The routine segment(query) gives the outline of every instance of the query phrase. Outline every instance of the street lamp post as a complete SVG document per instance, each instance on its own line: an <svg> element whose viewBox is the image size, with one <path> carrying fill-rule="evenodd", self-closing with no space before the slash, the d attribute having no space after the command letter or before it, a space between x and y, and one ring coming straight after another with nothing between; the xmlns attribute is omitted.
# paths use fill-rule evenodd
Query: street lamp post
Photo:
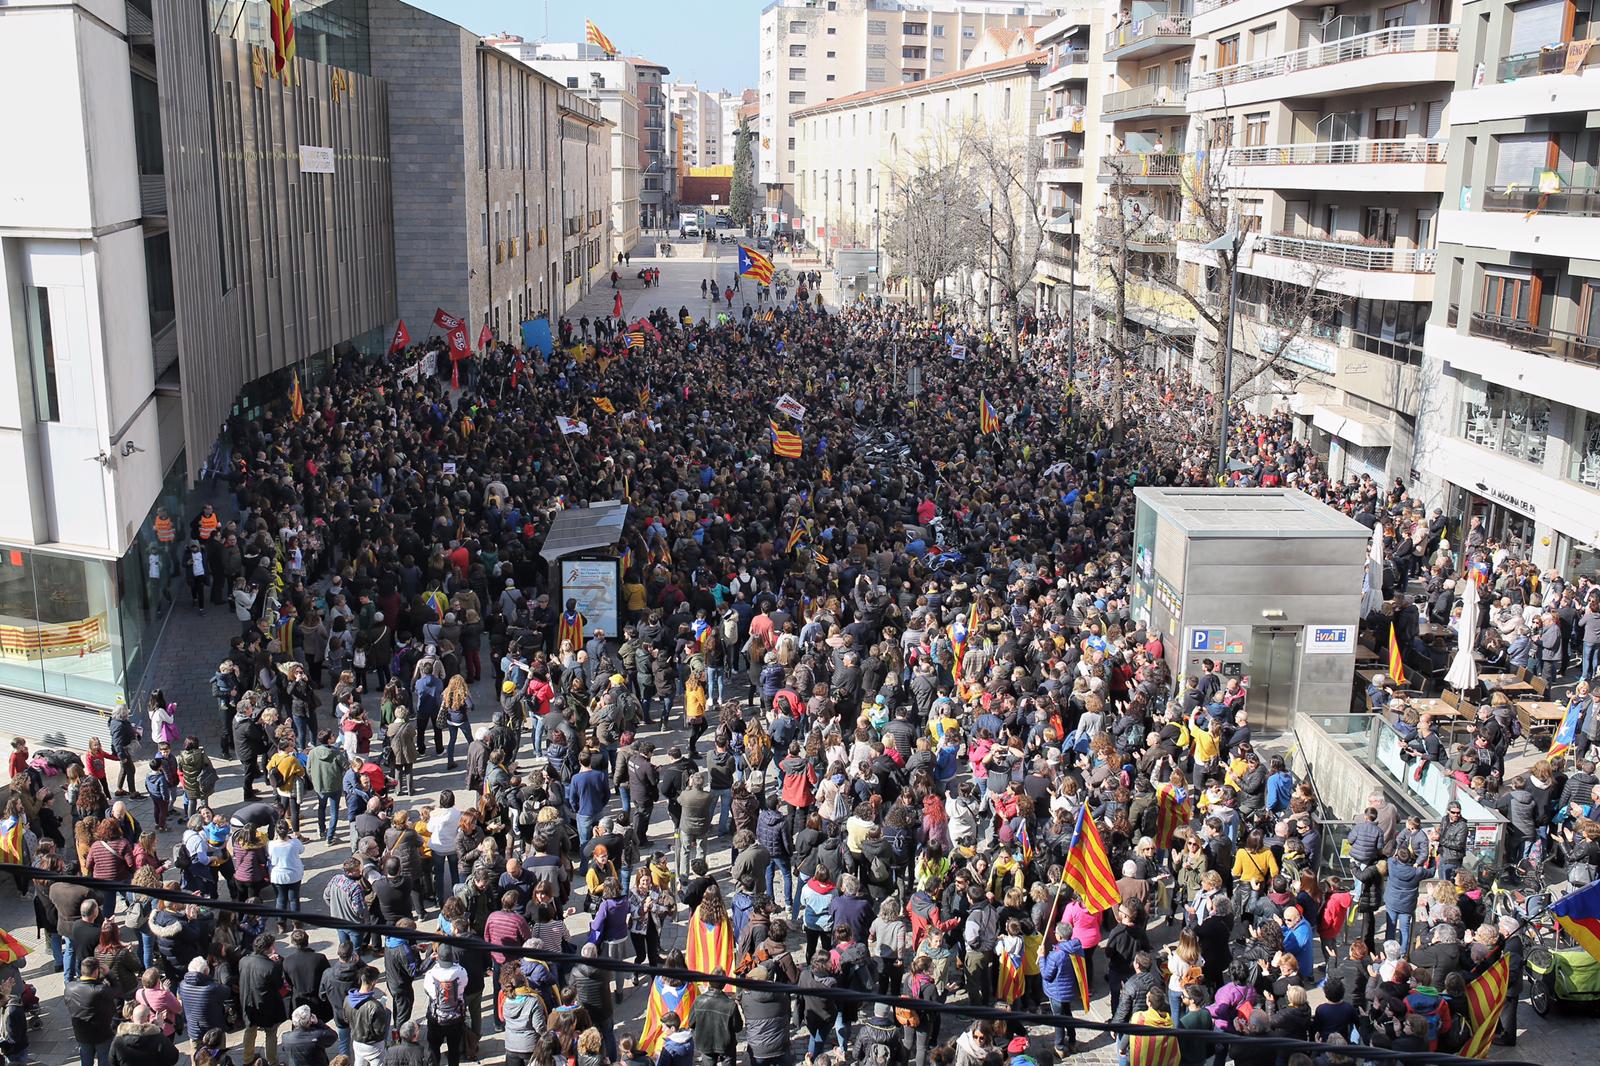
<svg viewBox="0 0 1600 1066"><path fill-rule="evenodd" d="M992 284L994 264L994 247L995 243L994 224L994 207L992 199L986 202L988 214L988 263L985 279L985 298L984 302L986 330L991 329L993 325L992 304Z"/></svg>
<svg viewBox="0 0 1600 1066"><path fill-rule="evenodd" d="M1238 249L1240 241L1238 230L1230 228L1223 235L1203 246L1203 250L1226 251L1232 256L1230 264L1230 287L1228 317L1224 346L1221 356L1223 363L1222 394L1220 398L1220 424L1217 474L1219 486L1226 481L1229 425L1229 401L1231 393L1231 376L1238 287Z"/></svg>
<svg viewBox="0 0 1600 1066"><path fill-rule="evenodd" d="M1069 297L1068 306L1069 330L1067 413L1069 426L1075 429L1075 406L1076 316L1075 312L1076 264L1078 249L1076 232L1077 204L1072 204L1073 209L1070 218L1070 230L1069 245L1071 252L1069 267Z"/></svg>

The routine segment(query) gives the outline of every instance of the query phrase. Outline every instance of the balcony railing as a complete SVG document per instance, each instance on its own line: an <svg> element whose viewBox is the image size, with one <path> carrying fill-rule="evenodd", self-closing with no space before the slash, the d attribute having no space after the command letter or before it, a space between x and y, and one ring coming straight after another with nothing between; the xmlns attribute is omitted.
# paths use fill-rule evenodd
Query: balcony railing
<svg viewBox="0 0 1600 1066"><path fill-rule="evenodd" d="M1248 146L1228 149L1228 163L1237 166L1308 164L1445 163L1445 142L1414 139L1361 140L1275 145Z"/></svg>
<svg viewBox="0 0 1600 1066"><path fill-rule="evenodd" d="M1086 63L1089 61L1089 50L1085 48L1062 49L1056 57L1045 69L1042 73L1048 74L1070 65Z"/></svg>
<svg viewBox="0 0 1600 1066"><path fill-rule="evenodd" d="M1048 169L1070 169L1083 167L1083 156L1081 152L1046 155L1041 162L1042 167Z"/></svg>
<svg viewBox="0 0 1600 1066"><path fill-rule="evenodd" d="M1498 65L1498 81L1503 82L1543 75L1565 73L1579 73L1585 64L1590 53L1589 41L1575 41L1548 46L1535 51L1510 55L1502 58ZM1569 59L1574 66L1568 71ZM1581 51L1574 48L1578 45L1582 45Z"/></svg>
<svg viewBox="0 0 1600 1066"><path fill-rule="evenodd" d="M1147 84L1105 95L1102 100L1102 113L1113 114L1150 106L1183 106L1186 88L1164 84Z"/></svg>
<svg viewBox="0 0 1600 1066"><path fill-rule="evenodd" d="M1146 178L1180 178L1184 156L1180 153L1122 153L1103 157L1100 162L1099 174L1110 177L1120 176L1128 179Z"/></svg>
<svg viewBox="0 0 1600 1066"><path fill-rule="evenodd" d="M1178 38L1187 38L1191 36L1190 18L1163 13L1149 15L1136 21L1114 28L1107 33L1105 47L1108 51L1159 37Z"/></svg>
<svg viewBox="0 0 1600 1066"><path fill-rule="evenodd" d="M1437 253L1432 249L1410 249L1342 243L1325 239L1281 236L1269 236L1258 239L1254 249L1261 254L1283 257L1340 269L1405 273L1433 273Z"/></svg>
<svg viewBox="0 0 1600 1066"><path fill-rule="evenodd" d="M1452 25L1428 25L1423 26L1388 28L1307 47L1264 59L1240 63L1197 75L1191 80L1191 89L1203 90L1250 82L1255 80L1377 56L1427 52L1454 52L1458 49L1459 29Z"/></svg>
<svg viewBox="0 0 1600 1066"><path fill-rule="evenodd" d="M1600 217L1600 188L1572 186L1550 193L1540 193L1535 183L1504 186L1490 186L1484 189L1483 210L1494 211L1548 214L1581 217Z"/></svg>
<svg viewBox="0 0 1600 1066"><path fill-rule="evenodd" d="M1124 221L1114 217L1100 218L1096 224L1096 236L1099 241L1114 248L1116 244L1125 238L1129 246L1143 250L1155 246L1175 246L1178 238L1178 223L1158 216L1148 216L1137 220L1130 218Z"/></svg>
<svg viewBox="0 0 1600 1066"><path fill-rule="evenodd" d="M1511 347L1531 353L1600 367L1600 339L1543 327L1521 320L1474 311L1469 322L1470 335L1497 340Z"/></svg>
<svg viewBox="0 0 1600 1066"><path fill-rule="evenodd" d="M1197 0L1194 6L1194 14L1197 15L1205 14L1234 2L1234 0Z"/></svg>

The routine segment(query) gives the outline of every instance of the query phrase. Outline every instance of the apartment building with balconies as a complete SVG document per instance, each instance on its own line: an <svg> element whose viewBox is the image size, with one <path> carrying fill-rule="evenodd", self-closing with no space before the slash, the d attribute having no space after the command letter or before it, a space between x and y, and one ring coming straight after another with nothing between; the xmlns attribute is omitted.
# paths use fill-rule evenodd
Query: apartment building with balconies
<svg viewBox="0 0 1600 1066"><path fill-rule="evenodd" d="M795 214L798 133L795 112L847 95L884 89L950 74L966 67L988 31L1042 26L1078 3L1051 0L775 0L762 10L760 32L759 130L761 150L757 163L757 179L766 195L768 208L786 216Z"/></svg>
<svg viewBox="0 0 1600 1066"><path fill-rule="evenodd" d="M1427 335L1421 429L1415 463L1429 498L1453 516L1480 516L1490 537L1515 540L1531 550L1535 562L1570 575L1600 570L1600 258L1600 70L1589 58L1596 27L1590 5L1553 0L1468 0L1462 9L1460 53L1451 105L1446 191L1438 223L1437 295Z"/></svg>
<svg viewBox="0 0 1600 1066"><path fill-rule="evenodd" d="M1036 81L1042 110L1036 129L1041 145L1041 204L1046 213L1045 238L1036 275L1039 308L1064 313L1070 304L1074 283L1080 296L1093 281L1093 267L1086 261L1073 262L1089 241L1085 226L1091 224L1100 189L1095 177L1103 145L1094 132L1098 129L1103 47L1103 6L1088 5L1060 16L1036 31L1035 43L1048 57Z"/></svg>
<svg viewBox="0 0 1600 1066"><path fill-rule="evenodd" d="M1457 0L1295 6L1276 0L1197 0L1187 24L1195 49L1186 93L1188 170L1178 183L1201 186L1243 241L1238 258L1240 313L1235 334L1235 359L1271 363L1252 401L1286 407L1296 415L1296 432L1325 457L1333 477L1408 478L1421 391L1422 342L1435 294L1439 212L1446 185L1451 92L1456 80L1460 36ZM1182 283L1222 290L1213 258L1191 243L1180 248ZM1197 359L1213 364L1221 344L1204 328L1196 340Z"/></svg>

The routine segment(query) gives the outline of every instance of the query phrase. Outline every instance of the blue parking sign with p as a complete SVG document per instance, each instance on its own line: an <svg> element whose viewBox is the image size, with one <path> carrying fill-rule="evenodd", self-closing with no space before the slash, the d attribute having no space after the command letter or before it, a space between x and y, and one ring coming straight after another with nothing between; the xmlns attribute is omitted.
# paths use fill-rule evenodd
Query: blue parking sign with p
<svg viewBox="0 0 1600 1066"><path fill-rule="evenodd" d="M1207 651L1220 651L1225 642L1225 630L1218 628L1196 628L1191 630L1189 650L1198 652Z"/></svg>

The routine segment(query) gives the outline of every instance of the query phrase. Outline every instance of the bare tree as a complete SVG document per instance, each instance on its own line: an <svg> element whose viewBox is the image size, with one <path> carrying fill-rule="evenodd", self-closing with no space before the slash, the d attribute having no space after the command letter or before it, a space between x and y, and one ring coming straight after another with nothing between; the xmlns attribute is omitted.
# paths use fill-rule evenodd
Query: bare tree
<svg viewBox="0 0 1600 1066"><path fill-rule="evenodd" d="M1120 388L1126 364L1141 345L1129 343L1126 327L1130 270L1156 285L1186 310L1183 316L1209 341L1198 358L1198 369L1214 397L1212 433L1218 434L1227 405L1292 386L1308 374L1292 355L1307 335L1334 321L1346 297L1327 291L1325 269L1309 262L1289 279L1253 282L1249 298L1241 300L1235 322L1232 286L1247 281L1236 269L1257 238L1255 217L1240 214L1239 193L1224 147L1185 157L1176 169L1182 221L1162 216L1143 203L1137 178L1148 177L1149 157L1113 156L1103 162L1112 173L1102 217L1095 228L1097 268L1106 279L1111 312L1104 342L1113 370L1112 422L1120 427L1123 410ZM1186 258L1164 250L1131 261L1130 244L1174 245L1179 238L1187 245ZM1146 307L1161 329L1179 318L1169 310ZM1232 337L1232 359L1226 358Z"/></svg>
<svg viewBox="0 0 1600 1066"><path fill-rule="evenodd" d="M1019 353L1018 307L1033 285L1045 242L1044 213L1038 174L1040 160L1038 143L1011 124L972 119L959 129L961 158L969 162L980 198L981 217L974 219L974 228L986 236L973 268L982 272L986 292L985 313L997 291L1004 312L1013 356Z"/></svg>
<svg viewBox="0 0 1600 1066"><path fill-rule="evenodd" d="M969 171L953 138L934 135L924 140L916 149L890 163L888 212L883 221L883 246L898 271L919 285L931 318L937 286L967 269L974 263L974 190Z"/></svg>

